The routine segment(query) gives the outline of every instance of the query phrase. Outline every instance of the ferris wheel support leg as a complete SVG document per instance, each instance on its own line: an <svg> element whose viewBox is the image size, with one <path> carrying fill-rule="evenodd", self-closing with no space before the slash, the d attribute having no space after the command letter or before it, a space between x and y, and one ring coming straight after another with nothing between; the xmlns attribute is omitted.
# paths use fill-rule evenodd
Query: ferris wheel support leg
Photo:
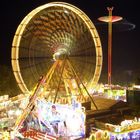
<svg viewBox="0 0 140 140"><path fill-rule="evenodd" d="M50 79L51 79L54 72L58 64L58 61L56 61L50 69L46 76L45 77L46 85L48 85L50 81Z"/></svg>
<svg viewBox="0 0 140 140"><path fill-rule="evenodd" d="M62 64L63 62L62 68L61 75L60 73L59 81L56 92L55 96L53 104L54 102L55 104L56 100L60 86L62 79L64 68L65 68L66 58L63 58L65 59L61 61L63 61ZM59 61L61 60L56 60Z"/></svg>
<svg viewBox="0 0 140 140"><path fill-rule="evenodd" d="M45 77L46 86L45 84L46 90L48 85L49 84L53 74L54 73L56 68L58 64L58 61L56 61L53 65L49 70L49 71ZM48 99L51 93L50 91L46 99Z"/></svg>
<svg viewBox="0 0 140 140"><path fill-rule="evenodd" d="M73 66L69 59L68 60L69 64L71 67L76 77L78 78L86 92L90 98L91 102L92 102L96 109L97 111L98 109L98 108L96 104L93 99L89 93L87 89L83 83L81 79L77 74L75 71Z"/></svg>
<svg viewBox="0 0 140 140"><path fill-rule="evenodd" d="M86 99L82 93L82 92L77 79L77 76L72 68L70 63L68 59L67 62L72 71L73 75L74 75L74 79L75 81L81 96L82 96L85 101L86 101Z"/></svg>

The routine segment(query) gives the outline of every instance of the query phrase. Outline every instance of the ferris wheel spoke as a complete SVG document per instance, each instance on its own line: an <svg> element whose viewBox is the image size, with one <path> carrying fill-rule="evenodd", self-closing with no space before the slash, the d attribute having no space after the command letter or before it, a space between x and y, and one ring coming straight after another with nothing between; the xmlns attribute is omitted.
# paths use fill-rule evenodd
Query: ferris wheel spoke
<svg viewBox="0 0 140 140"><path fill-rule="evenodd" d="M95 62L93 60L92 61L93 57L81 56L83 57L79 56L75 56L71 57L70 55L69 59L74 61L75 59L76 61L77 62L82 64L83 63L87 65L95 65L97 63Z"/></svg>

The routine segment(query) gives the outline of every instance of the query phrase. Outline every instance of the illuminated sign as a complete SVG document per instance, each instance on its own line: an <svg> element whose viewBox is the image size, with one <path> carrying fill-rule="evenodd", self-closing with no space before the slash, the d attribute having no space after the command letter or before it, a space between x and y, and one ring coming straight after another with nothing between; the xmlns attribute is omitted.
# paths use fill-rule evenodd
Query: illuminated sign
<svg viewBox="0 0 140 140"><path fill-rule="evenodd" d="M36 108L34 112L37 116L39 121L40 127L42 132L44 132L50 135L60 137L58 136L65 137L71 137L75 136L84 137L85 135L85 119L84 108L80 106L82 105L79 103L73 102L73 104L72 105L68 105L54 104L50 102L47 102L43 100L37 100L36 105L37 103Z"/></svg>

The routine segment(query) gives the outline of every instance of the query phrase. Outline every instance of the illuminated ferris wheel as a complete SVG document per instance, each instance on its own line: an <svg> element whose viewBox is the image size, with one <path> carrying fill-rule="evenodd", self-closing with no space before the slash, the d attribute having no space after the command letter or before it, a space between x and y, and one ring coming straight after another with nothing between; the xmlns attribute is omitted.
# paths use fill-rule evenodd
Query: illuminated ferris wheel
<svg viewBox="0 0 140 140"><path fill-rule="evenodd" d="M63 78L63 85L70 88L72 88L67 84L72 85L71 81L79 78L82 83L86 85L87 89L94 87L97 83L99 79L102 67L102 49L100 39L98 35L97 31L95 27L91 21L86 15L86 14L76 7L67 3L59 2L52 2L39 7L30 12L22 21L18 27L13 40L12 49L12 65L14 74L17 82L19 86L23 93L31 91L38 81L39 77L42 75L47 75L47 80L48 88L56 88L57 83ZM67 88L67 92L69 89Z"/></svg>

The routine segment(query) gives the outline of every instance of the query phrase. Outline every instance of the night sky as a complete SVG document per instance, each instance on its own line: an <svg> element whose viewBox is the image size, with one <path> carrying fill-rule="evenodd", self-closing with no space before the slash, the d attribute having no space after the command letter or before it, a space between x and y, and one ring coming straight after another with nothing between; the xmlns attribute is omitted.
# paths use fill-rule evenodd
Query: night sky
<svg viewBox="0 0 140 140"><path fill-rule="evenodd" d="M122 16L125 20L125 24L121 23L113 25L114 26L113 37L113 60L112 58L113 64L113 72L115 73L116 71L120 73L123 71L136 71L140 70L140 63L139 65L140 56L139 51L140 53L140 47L139 43L140 39L140 27L139 12L140 10L139 5L136 1L126 0L64 0L62 1L67 2L76 6L86 13L93 22L95 25L98 31L101 40L103 51L103 72L107 72L107 24L104 24L98 21L97 22L97 18L103 16L108 15L108 11L107 11L106 7L114 7L113 14L114 15ZM20 23L25 16L34 9L40 6L52 1L48 0L5 0L0 5L0 46L1 49L0 54L0 64L9 65L11 65L11 53L12 41L17 28ZM128 26L129 24L130 22L132 26ZM133 28L135 24L135 29L133 29Z"/></svg>

